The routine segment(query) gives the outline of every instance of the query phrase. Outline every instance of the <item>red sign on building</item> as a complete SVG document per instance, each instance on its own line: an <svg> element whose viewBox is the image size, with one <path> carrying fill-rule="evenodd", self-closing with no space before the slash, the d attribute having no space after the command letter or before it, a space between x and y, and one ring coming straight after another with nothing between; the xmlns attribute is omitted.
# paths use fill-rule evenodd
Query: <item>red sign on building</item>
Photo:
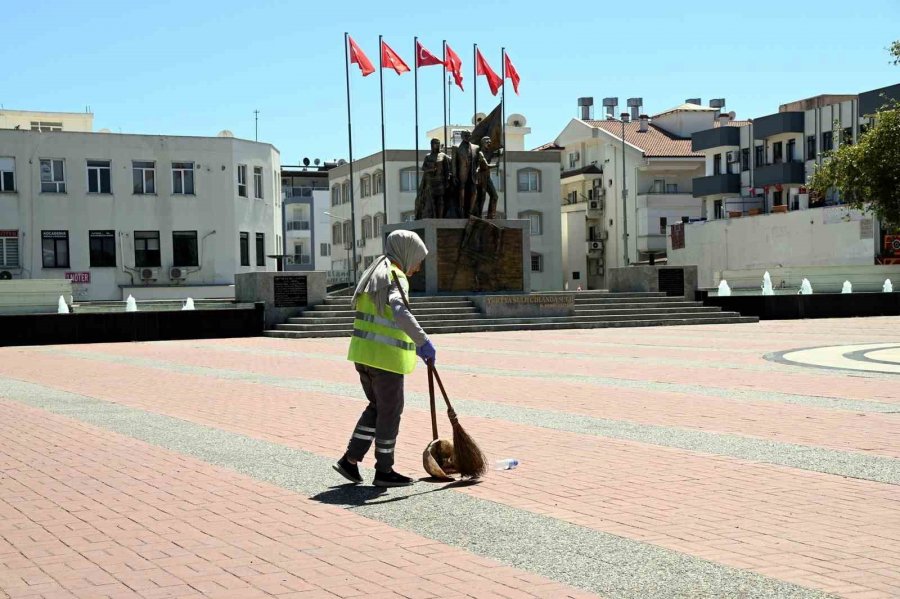
<svg viewBox="0 0 900 599"><path fill-rule="evenodd" d="M90 272L65 272L65 278L75 283L86 284L90 284L91 280Z"/></svg>
<svg viewBox="0 0 900 599"><path fill-rule="evenodd" d="M14 238L18 237L18 230L0 230L0 238Z"/></svg>
<svg viewBox="0 0 900 599"><path fill-rule="evenodd" d="M683 249L685 246L685 242L684 223L679 223L671 225L671 229L672 249Z"/></svg>

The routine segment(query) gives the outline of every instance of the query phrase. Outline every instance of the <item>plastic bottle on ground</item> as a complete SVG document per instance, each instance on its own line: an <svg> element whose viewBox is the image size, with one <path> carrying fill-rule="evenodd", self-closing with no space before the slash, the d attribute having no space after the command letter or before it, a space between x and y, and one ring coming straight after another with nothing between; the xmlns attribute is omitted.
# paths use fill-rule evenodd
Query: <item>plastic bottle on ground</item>
<svg viewBox="0 0 900 599"><path fill-rule="evenodd" d="M494 468L496 470L507 470L515 468L519 465L519 460L511 458L495 461Z"/></svg>

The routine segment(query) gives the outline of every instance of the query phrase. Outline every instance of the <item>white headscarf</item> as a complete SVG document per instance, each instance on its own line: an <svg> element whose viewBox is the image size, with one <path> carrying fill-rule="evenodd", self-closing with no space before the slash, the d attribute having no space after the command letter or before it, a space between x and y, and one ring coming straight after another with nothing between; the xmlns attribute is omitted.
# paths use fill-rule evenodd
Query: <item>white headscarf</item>
<svg viewBox="0 0 900 599"><path fill-rule="evenodd" d="M369 294L377 307L381 309L387 302L391 284L390 263L395 262L404 273L422 262L427 255L428 251L424 243L416 233L404 230L398 230L390 233L387 237L385 245L385 253L377 258L369 268L362 275L356 287L352 300L352 304L355 309L358 298L363 292Z"/></svg>

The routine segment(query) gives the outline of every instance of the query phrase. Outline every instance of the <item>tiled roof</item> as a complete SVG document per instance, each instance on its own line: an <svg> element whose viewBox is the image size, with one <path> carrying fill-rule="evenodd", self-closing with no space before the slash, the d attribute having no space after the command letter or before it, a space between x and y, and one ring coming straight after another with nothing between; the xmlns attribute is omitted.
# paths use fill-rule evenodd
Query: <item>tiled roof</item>
<svg viewBox="0 0 900 599"><path fill-rule="evenodd" d="M726 126L736 127L740 127L749 125L752 122L748 120L733 120L728 122ZM717 119L714 123L714 128L718 128L720 125Z"/></svg>
<svg viewBox="0 0 900 599"><path fill-rule="evenodd" d="M641 149L647 157L703 157L702 153L692 153L691 139L674 135L650 123L646 132L639 132L640 122L630 122L625 124L625 141ZM599 120L586 120L585 123L592 127L599 128L621 140L621 123L617 121Z"/></svg>
<svg viewBox="0 0 900 599"><path fill-rule="evenodd" d="M541 145L531 150L533 151L556 150L561 150L565 148L556 144L556 143L552 141Z"/></svg>
<svg viewBox="0 0 900 599"><path fill-rule="evenodd" d="M674 112L680 111L703 112L713 112L717 109L711 107L688 103L684 103L652 116L653 118Z"/></svg>

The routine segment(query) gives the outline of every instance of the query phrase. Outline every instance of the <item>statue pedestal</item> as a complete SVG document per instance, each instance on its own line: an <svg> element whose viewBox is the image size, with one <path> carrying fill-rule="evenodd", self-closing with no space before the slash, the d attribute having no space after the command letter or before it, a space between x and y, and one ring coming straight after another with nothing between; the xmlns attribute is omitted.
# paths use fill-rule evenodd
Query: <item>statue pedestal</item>
<svg viewBox="0 0 900 599"><path fill-rule="evenodd" d="M425 219L384 226L385 235L396 230L408 230L417 233L424 241L429 251L421 271L410 279L412 291L429 295L445 293L467 293L530 292L530 275L531 257L529 232L530 224L528 220L502 220L482 221L478 219L474 230L467 219Z"/></svg>

